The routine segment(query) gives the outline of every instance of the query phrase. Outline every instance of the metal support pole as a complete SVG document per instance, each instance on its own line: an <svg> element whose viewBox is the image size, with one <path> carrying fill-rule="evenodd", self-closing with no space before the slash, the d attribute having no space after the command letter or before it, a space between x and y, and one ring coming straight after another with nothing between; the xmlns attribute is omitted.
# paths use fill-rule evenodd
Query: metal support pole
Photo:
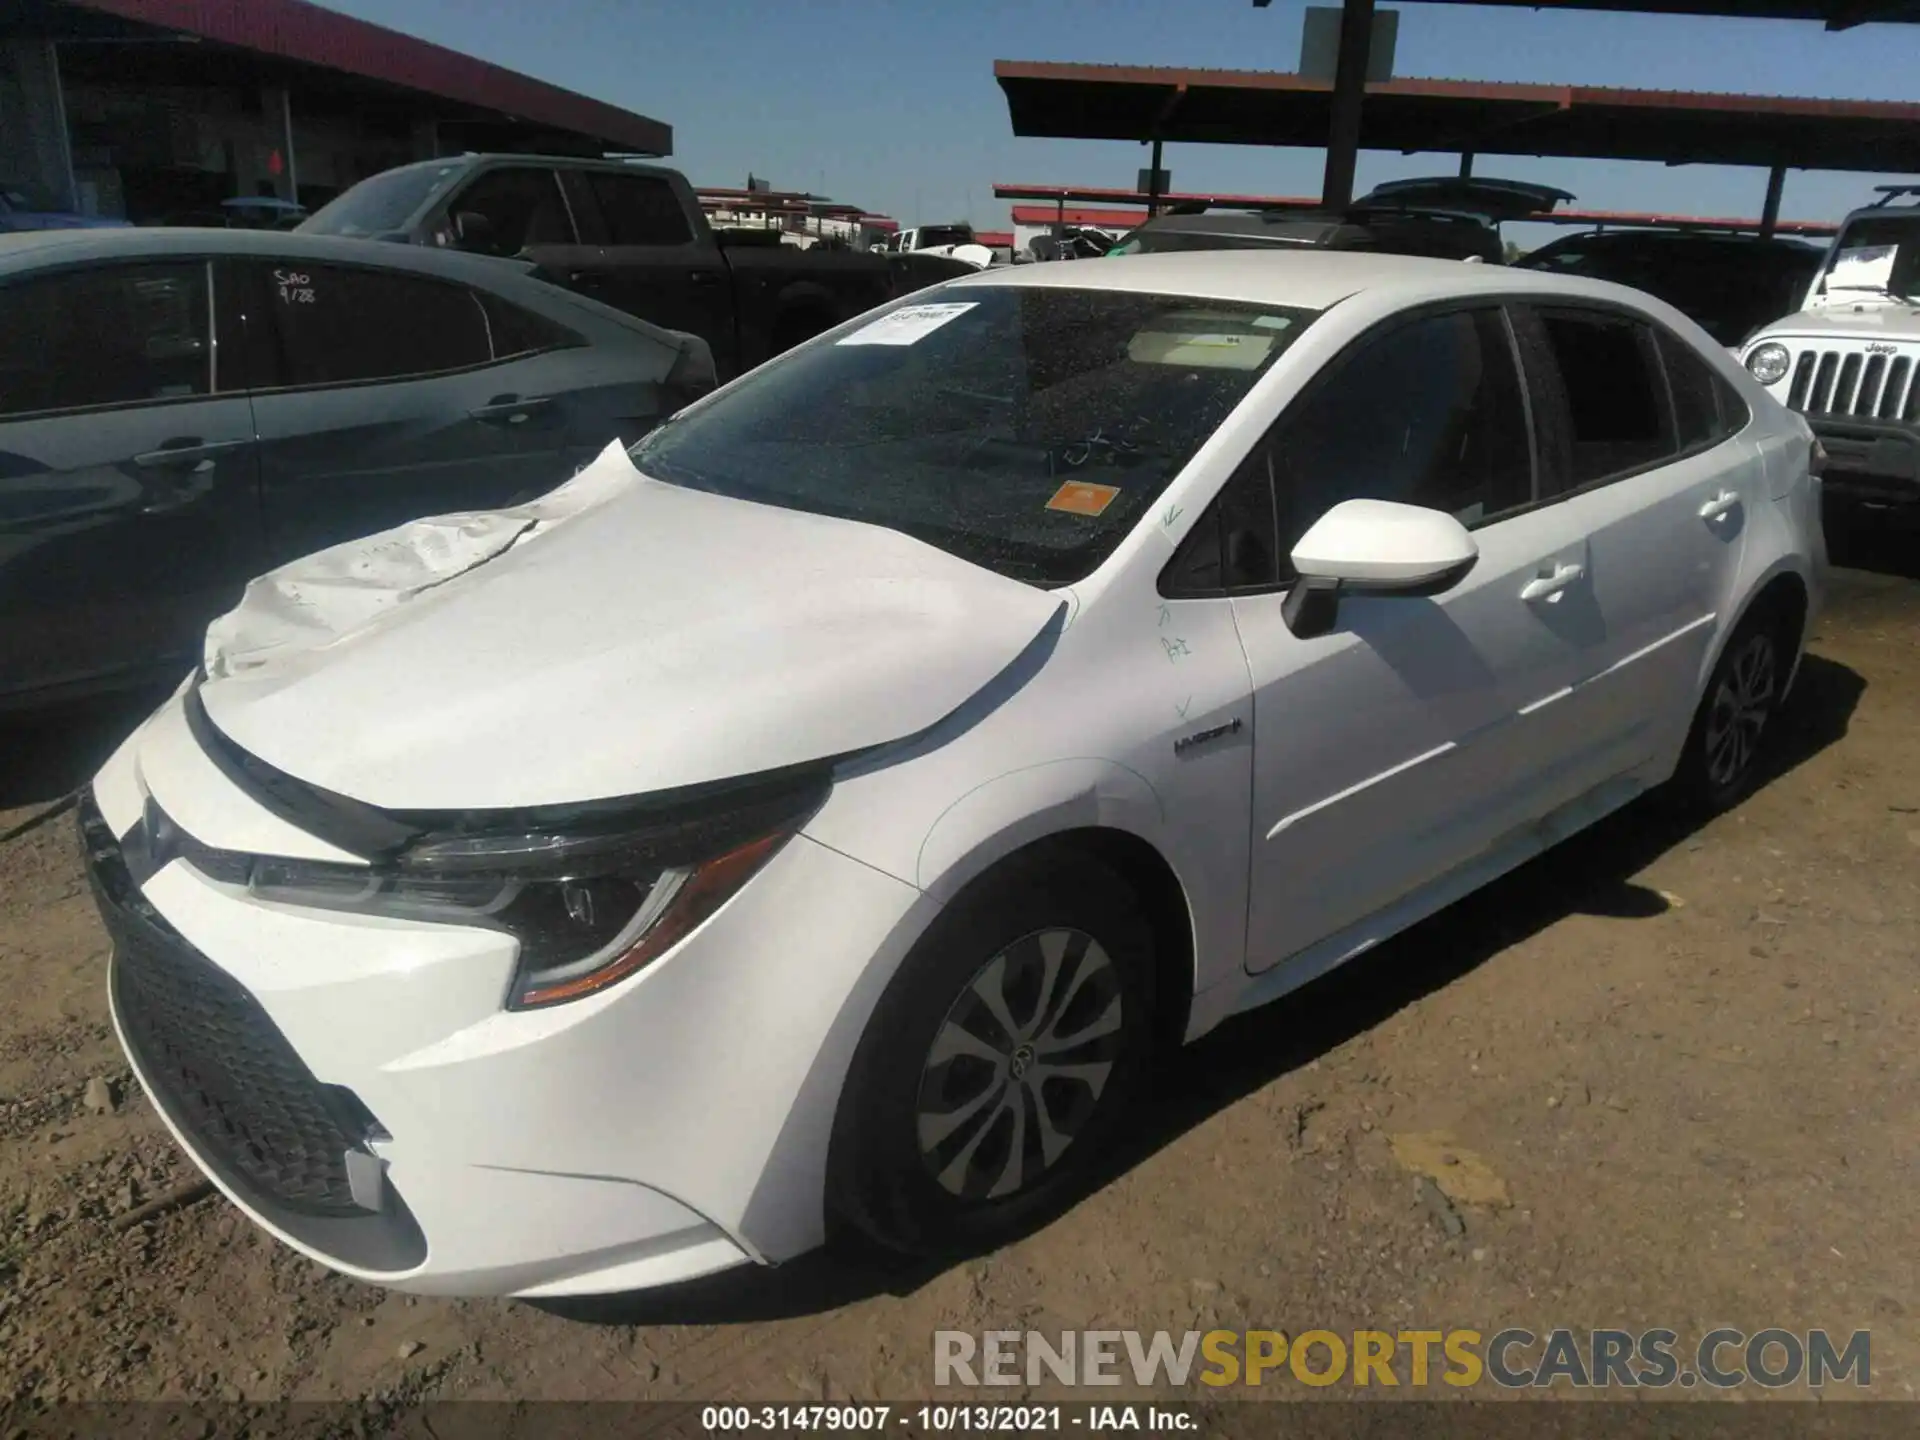
<svg viewBox="0 0 1920 1440"><path fill-rule="evenodd" d="M1344 210L1352 202L1365 86L1375 14L1375 0L1344 0L1340 29L1322 193L1322 206L1332 210Z"/></svg>
<svg viewBox="0 0 1920 1440"><path fill-rule="evenodd" d="M1777 164L1770 169L1760 225L1760 239L1773 239L1777 225L1782 197L1786 167Z"/></svg>
<svg viewBox="0 0 1920 1440"><path fill-rule="evenodd" d="M1148 218L1153 218L1158 215L1160 191L1160 175L1162 160L1162 142L1158 137L1151 141L1151 154L1147 210Z"/></svg>
<svg viewBox="0 0 1920 1440"><path fill-rule="evenodd" d="M1474 151L1463 151L1460 156L1458 172L1459 178L1465 179L1471 177L1474 160Z"/></svg>

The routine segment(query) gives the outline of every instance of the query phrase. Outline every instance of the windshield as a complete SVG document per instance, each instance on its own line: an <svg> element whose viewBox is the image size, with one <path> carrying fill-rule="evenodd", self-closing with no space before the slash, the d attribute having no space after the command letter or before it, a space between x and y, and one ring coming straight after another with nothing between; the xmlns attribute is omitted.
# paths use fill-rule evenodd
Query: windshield
<svg viewBox="0 0 1920 1440"><path fill-rule="evenodd" d="M1050 588L1083 579L1101 563L1312 317L1311 311L1157 295L1033 286L970 286L895 304L832 340L821 340L769 362L714 399L658 428L631 451L637 466L654 478L695 489L893 528L1007 577Z"/></svg>
<svg viewBox="0 0 1920 1440"><path fill-rule="evenodd" d="M973 233L965 227L945 226L920 227L916 234L915 247L923 249L958 244L964 244L973 242Z"/></svg>
<svg viewBox="0 0 1920 1440"><path fill-rule="evenodd" d="M1835 241L1826 264L1821 286L1827 293L1846 292L1878 293L1904 299L1913 297L1920 288L1920 213L1903 213L1860 218L1847 225Z"/></svg>
<svg viewBox="0 0 1920 1440"><path fill-rule="evenodd" d="M458 164L435 167L408 167L376 175L353 186L315 213L298 228L303 233L365 238L399 231L431 198L449 186L462 170Z"/></svg>

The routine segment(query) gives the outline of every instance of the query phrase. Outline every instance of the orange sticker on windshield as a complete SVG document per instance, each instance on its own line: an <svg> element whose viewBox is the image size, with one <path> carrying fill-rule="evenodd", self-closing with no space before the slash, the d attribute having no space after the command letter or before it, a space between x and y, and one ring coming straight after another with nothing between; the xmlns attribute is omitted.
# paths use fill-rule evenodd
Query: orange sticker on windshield
<svg viewBox="0 0 1920 1440"><path fill-rule="evenodd" d="M1058 489L1047 503L1047 509L1087 516L1099 516L1121 492L1117 487L1081 482L1067 482Z"/></svg>

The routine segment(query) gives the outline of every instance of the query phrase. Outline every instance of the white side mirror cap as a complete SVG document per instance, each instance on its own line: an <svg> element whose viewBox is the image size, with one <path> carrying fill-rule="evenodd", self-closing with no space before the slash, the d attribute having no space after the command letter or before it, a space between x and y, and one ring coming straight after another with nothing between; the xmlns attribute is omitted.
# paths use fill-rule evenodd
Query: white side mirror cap
<svg viewBox="0 0 1920 1440"><path fill-rule="evenodd" d="M1354 499L1335 505L1301 537L1290 556L1296 572L1306 579L1336 582L1355 591L1403 591L1448 586L1463 576L1478 558L1475 538L1451 515L1429 508L1373 499Z"/></svg>

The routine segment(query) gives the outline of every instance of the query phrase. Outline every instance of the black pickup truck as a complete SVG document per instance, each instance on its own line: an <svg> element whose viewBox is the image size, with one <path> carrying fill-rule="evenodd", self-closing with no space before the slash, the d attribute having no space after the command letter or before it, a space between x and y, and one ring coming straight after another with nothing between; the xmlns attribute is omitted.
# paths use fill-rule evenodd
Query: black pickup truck
<svg viewBox="0 0 1920 1440"><path fill-rule="evenodd" d="M801 249L784 245L774 230L712 230L684 176L669 168L619 161L478 153L412 164L373 175L348 189L300 225L299 232L447 247L532 261L538 275L668 329L690 332L707 340L723 381L873 306L974 269L947 257Z"/></svg>

